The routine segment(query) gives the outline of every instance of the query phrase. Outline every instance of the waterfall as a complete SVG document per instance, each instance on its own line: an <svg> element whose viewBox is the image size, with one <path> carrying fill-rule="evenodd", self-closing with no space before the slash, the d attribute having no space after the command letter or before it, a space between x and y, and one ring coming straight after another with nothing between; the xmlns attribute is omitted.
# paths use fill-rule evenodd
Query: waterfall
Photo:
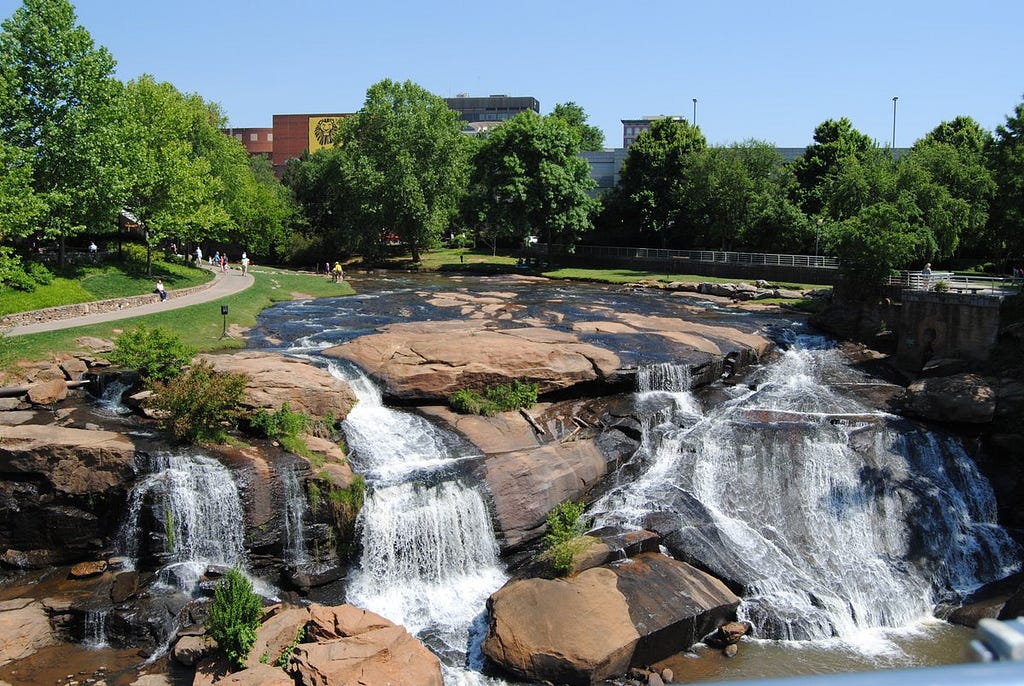
<svg viewBox="0 0 1024 686"><path fill-rule="evenodd" d="M670 550L743 588L741 614L754 623L756 635L773 638L808 639L852 635L864 629L907 625L929 614L941 596L960 594L1015 570L1021 551L995 523L992 491L955 440L932 435L898 418L873 411L829 389L823 381L843 372L835 351L791 350L764 371L756 390L738 389L734 398L700 416L649 425L638 459L639 478L624 479L593 507L598 523L640 527L669 518L677 524L664 538Z"/></svg>
<svg viewBox="0 0 1024 686"><path fill-rule="evenodd" d="M690 390L691 382L690 366L670 363L660 363L649 365L641 365L637 371L637 390L641 393L657 391L663 391L676 393Z"/></svg>
<svg viewBox="0 0 1024 686"><path fill-rule="evenodd" d="M209 564L241 567L244 563L244 517L237 488L228 469L215 459L192 453L161 453L152 458L148 475L138 481L129 496L127 514L120 531L122 553L137 564L142 555L155 555L164 566L162 570L170 582L185 588L191 587ZM159 550L148 549L155 544Z"/></svg>
<svg viewBox="0 0 1024 686"><path fill-rule="evenodd" d="M88 648L93 649L108 648L109 644L106 637L106 620L109 613L109 609L91 609L85 611L83 637L83 645Z"/></svg>
<svg viewBox="0 0 1024 686"><path fill-rule="evenodd" d="M305 544L306 533L304 521L304 517L308 506L304 491L298 477L298 470L296 464L291 464L278 469L283 488L284 504L285 546L286 561L294 567L309 565L310 559Z"/></svg>
<svg viewBox="0 0 1024 686"><path fill-rule="evenodd" d="M482 683L480 675L464 669L466 663L479 665L479 643L483 636L471 628L484 609L487 597L506 581L488 511L479 490L464 483L457 475L458 462L475 456L456 438L417 415L384 407L378 389L360 372L332 364L331 372L347 380L359 399L342 425L350 450L350 459L368 478L368 493L360 518L363 553L347 592L347 601L376 612L406 627L442 657L447 683Z"/></svg>
<svg viewBox="0 0 1024 686"><path fill-rule="evenodd" d="M122 416L131 414L132 410L123 404L122 399L123 394L131 388L132 384L125 381L122 376L117 376L106 383L98 400L98 404L101 409L107 413L117 416Z"/></svg>

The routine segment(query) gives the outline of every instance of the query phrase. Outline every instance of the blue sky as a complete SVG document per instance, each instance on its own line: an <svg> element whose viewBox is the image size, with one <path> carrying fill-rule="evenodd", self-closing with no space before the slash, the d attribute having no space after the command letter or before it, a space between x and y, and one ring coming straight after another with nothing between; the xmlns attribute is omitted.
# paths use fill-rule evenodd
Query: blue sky
<svg viewBox="0 0 1024 686"><path fill-rule="evenodd" d="M608 147L621 147L622 119L661 114L693 115L693 98L697 98L696 122L712 145L754 138L787 148L809 145L816 125L829 118L849 117L858 130L886 145L893 139L893 99L896 95L896 146L907 147L942 121L965 113L991 131L1024 99L1024 3L1017 0L931 1L735 0L731 2L527 0L499 3L330 0L77 0L78 21L118 59L117 75L124 81L145 73L222 104L233 126L271 126L273 114L356 111L369 86L382 78L413 81L441 96L504 94L537 97L545 114L558 102L576 101L605 134ZM0 16L8 18L21 2L0 0Z"/></svg>

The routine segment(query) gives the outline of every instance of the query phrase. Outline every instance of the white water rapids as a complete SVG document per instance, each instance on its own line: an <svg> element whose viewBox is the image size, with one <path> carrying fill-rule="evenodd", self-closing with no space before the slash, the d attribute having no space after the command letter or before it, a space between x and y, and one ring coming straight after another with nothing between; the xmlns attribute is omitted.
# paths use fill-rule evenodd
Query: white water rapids
<svg viewBox="0 0 1024 686"><path fill-rule="evenodd" d="M991 489L957 441L924 431L837 394L829 386L830 376L842 372L833 350L788 350L780 361L765 368L756 390L738 389L733 399L702 413L695 398L670 386L677 396L672 412L652 415L643 446L626 478L591 508L598 525L640 527L659 522L661 530L670 530L665 543L674 553L743 588L741 614L754 623L757 636L790 639L849 637L870 628L905 626L929 616L937 601L1010 573L1019 562L1019 549L995 523L995 504ZM655 376L672 380L661 370Z"/></svg>
<svg viewBox="0 0 1024 686"><path fill-rule="evenodd" d="M457 474L456 463L472 455L461 448L457 440L419 416L384 407L380 393L366 377L355 370L331 364L331 372L349 381L359 400L342 425L354 463L367 477L368 493L360 516L362 555L347 591L346 601L378 613L409 629L441 657L447 684L484 683L490 681L476 671L480 668L479 642L481 625L478 617L483 612L487 597L506 581L488 511L477 488L467 485Z"/></svg>

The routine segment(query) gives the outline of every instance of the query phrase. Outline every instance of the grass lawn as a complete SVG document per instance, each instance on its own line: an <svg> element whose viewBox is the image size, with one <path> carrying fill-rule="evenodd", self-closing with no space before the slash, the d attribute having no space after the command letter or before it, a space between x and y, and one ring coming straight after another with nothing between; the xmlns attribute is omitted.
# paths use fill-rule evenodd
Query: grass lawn
<svg viewBox="0 0 1024 686"><path fill-rule="evenodd" d="M505 255L492 255L488 252L481 252L468 249L438 249L421 253L421 262L416 266L409 255L390 261L387 266L399 268L417 267L424 270L447 271L469 270L476 271L492 271L498 273L523 273L516 269L517 258ZM681 274L670 274L623 268L560 268L541 272L528 272L554 279L579 280L618 284L633 283L644 280L668 283L675 282L690 282L735 283L740 279ZM780 287L796 289L830 288L826 284L778 283Z"/></svg>
<svg viewBox="0 0 1024 686"><path fill-rule="evenodd" d="M153 277L145 275L144 266L131 261L126 265L103 264L71 266L55 276L50 284L39 284L33 292L6 290L0 292L0 315L22 312L56 306L144 294L153 292L156 279L162 279L168 290L190 287L206 282L214 278L211 272L181 264L153 261Z"/></svg>
<svg viewBox="0 0 1024 686"><path fill-rule="evenodd" d="M347 283L337 284L324 277L264 267L250 269L255 278L255 284L245 291L216 302L206 303L175 310L105 323L0 339L0 369L10 369L17 360L41 360L56 351L79 351L76 339L83 336L95 336L112 340L120 331L143 323L151 327L163 327L171 330L183 341L202 351L213 351L245 347L245 341L239 338L221 338L224 320L220 313L220 304L229 305L228 326L252 327L262 310L277 302L288 301L302 296L319 297L351 295L355 292Z"/></svg>

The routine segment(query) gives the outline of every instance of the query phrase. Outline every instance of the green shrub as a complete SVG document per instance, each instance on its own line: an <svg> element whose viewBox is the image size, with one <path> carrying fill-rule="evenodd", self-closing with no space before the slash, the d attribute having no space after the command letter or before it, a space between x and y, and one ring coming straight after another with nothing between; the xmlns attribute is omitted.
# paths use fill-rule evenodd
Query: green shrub
<svg viewBox="0 0 1024 686"><path fill-rule="evenodd" d="M244 668L250 651L254 645L262 614L262 603L259 597L253 590L253 586L237 568L232 568L217 585L206 626L210 636L215 639L220 649L238 669Z"/></svg>
<svg viewBox="0 0 1024 686"><path fill-rule="evenodd" d="M299 434L307 431L312 423L311 418L303 412L292 412L286 401L280 409L273 413L260 409L250 419L253 429L268 439L294 438Z"/></svg>
<svg viewBox="0 0 1024 686"><path fill-rule="evenodd" d="M241 415L241 403L247 379L247 375L230 372L218 372L208 363L203 362L193 367L185 374L166 383L155 383L153 406L167 413L163 424L179 442L221 441L228 431L235 428Z"/></svg>
<svg viewBox="0 0 1024 686"><path fill-rule="evenodd" d="M144 325L140 325L134 329L126 330L115 339L113 351L109 354L109 358L113 363L126 368L135 369L146 382L167 382L178 377L181 373L183 367L189 363L195 354L194 348L185 344L173 333L160 327L150 328Z"/></svg>
<svg viewBox="0 0 1024 686"><path fill-rule="evenodd" d="M282 652L274 663L275 666L283 669L287 668L295 649L305 639L305 626L300 626L297 631L294 639Z"/></svg>
<svg viewBox="0 0 1024 686"><path fill-rule="evenodd" d="M583 517L585 507L583 502L564 501L555 507L547 517L547 533L544 538L545 551L544 555L550 559L555 570L563 576L572 570L576 554L587 547L591 541L584 536L591 522Z"/></svg>
<svg viewBox="0 0 1024 686"><path fill-rule="evenodd" d="M454 410L460 413L493 416L500 412L530 407L537 403L538 395L538 385L534 383L527 383L516 380L508 384L500 384L487 388L483 395L470 389L460 389L450 396L449 403Z"/></svg>

